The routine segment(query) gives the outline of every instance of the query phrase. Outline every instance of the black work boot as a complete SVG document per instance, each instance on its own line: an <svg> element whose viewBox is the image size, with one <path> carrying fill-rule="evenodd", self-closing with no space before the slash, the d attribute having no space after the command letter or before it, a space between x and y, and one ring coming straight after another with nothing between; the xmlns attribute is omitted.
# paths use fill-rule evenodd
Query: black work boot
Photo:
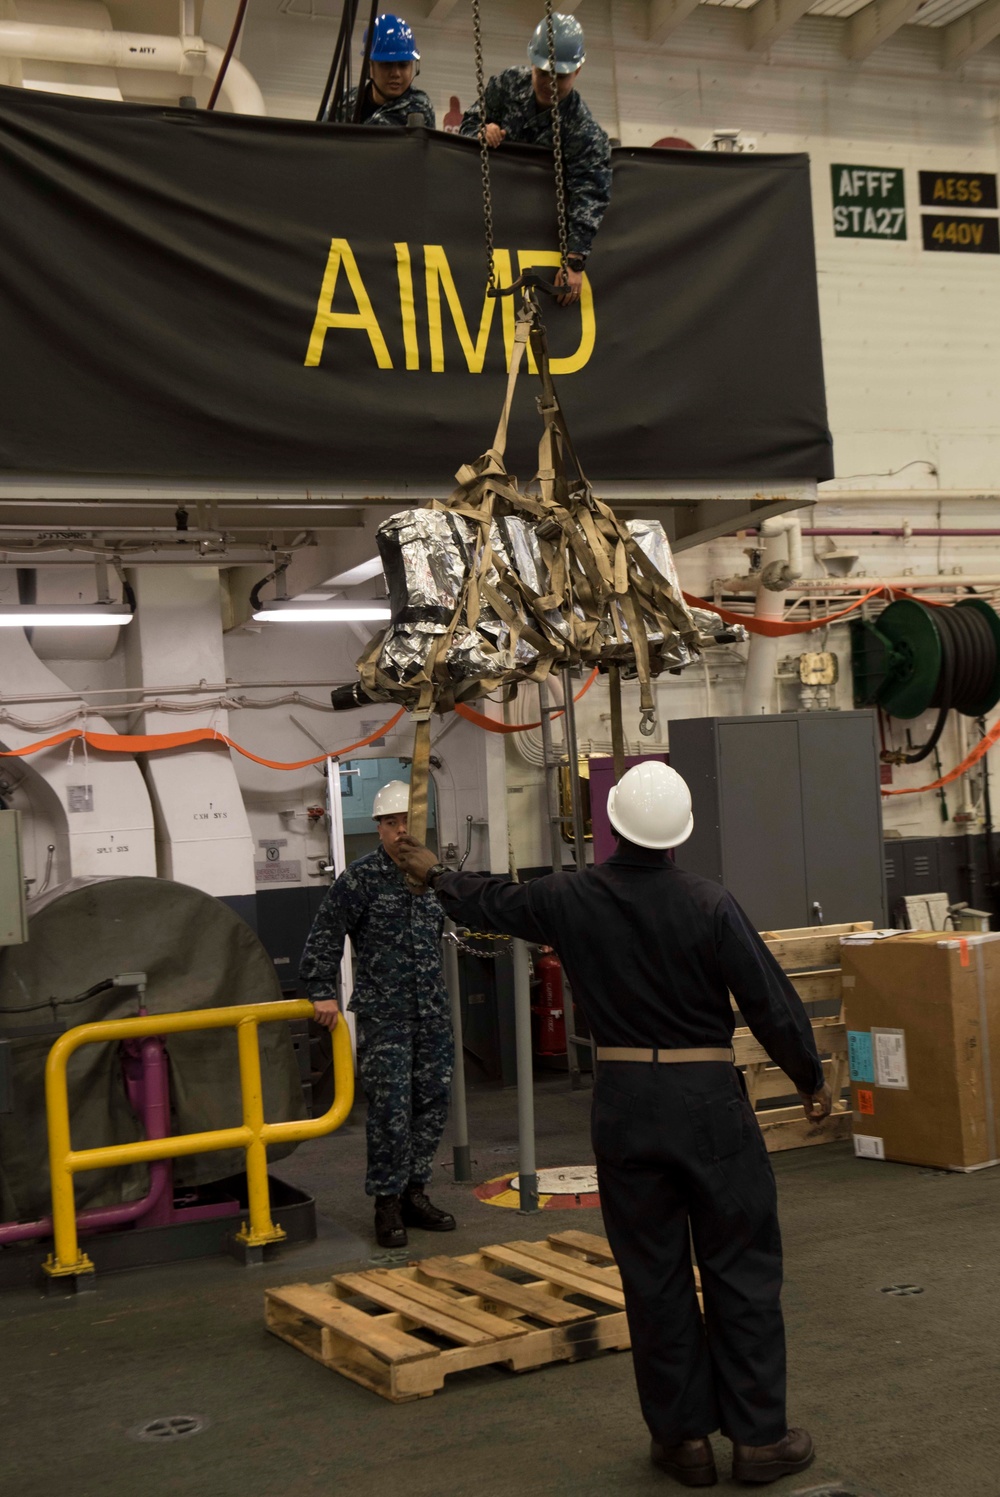
<svg viewBox="0 0 1000 1497"><path fill-rule="evenodd" d="M443 1232L455 1230L456 1225L455 1218L450 1214L434 1206L426 1194L423 1183L417 1182L410 1182L402 1199L402 1222L408 1226L430 1231Z"/></svg>
<svg viewBox="0 0 1000 1497"><path fill-rule="evenodd" d="M377 1242L380 1247L392 1249L405 1247L409 1244L403 1218L401 1199L397 1194L388 1196L377 1196L375 1202L375 1233Z"/></svg>

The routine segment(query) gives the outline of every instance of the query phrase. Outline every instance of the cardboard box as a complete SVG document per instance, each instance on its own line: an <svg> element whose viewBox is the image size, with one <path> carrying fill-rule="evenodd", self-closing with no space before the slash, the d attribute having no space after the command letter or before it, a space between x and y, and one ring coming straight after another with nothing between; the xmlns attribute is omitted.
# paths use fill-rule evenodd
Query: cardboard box
<svg viewBox="0 0 1000 1497"><path fill-rule="evenodd" d="M874 933L844 937L840 946L852 1100L854 1142L856 1155L955 1170L973 1170L1000 1163L997 1105L1000 1101L1000 934Z"/></svg>

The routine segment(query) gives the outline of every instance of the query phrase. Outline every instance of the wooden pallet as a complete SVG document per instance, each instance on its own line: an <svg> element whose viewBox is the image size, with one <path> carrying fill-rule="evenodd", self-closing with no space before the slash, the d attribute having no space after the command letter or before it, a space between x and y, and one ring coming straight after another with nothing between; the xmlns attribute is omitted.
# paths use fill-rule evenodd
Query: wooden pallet
<svg viewBox="0 0 1000 1497"><path fill-rule="evenodd" d="M795 1088L780 1069L773 1065L748 1028L737 1028L733 1041L736 1064L744 1068L746 1083L769 1152L832 1142L852 1136L850 1101L843 1094L848 1081L847 1034L843 1015L839 945L841 936L872 929L872 922L856 922L848 924L762 932L765 943L789 977L812 1016L817 1009L836 1010L811 1017L812 1027L828 1084L834 1096L834 1110L822 1124L810 1124L804 1117L801 1105L775 1107L767 1104L787 1097Z"/></svg>
<svg viewBox="0 0 1000 1497"><path fill-rule="evenodd" d="M519 1373L556 1362L583 1360L604 1351L629 1349L630 1343L619 1272L606 1239L590 1233L570 1230L549 1235L544 1242L516 1241L482 1248L479 1252L459 1257L440 1256L417 1261L404 1268L337 1274L328 1285L295 1284L265 1291L267 1329L317 1361L397 1404L433 1395L451 1373L494 1364Z"/></svg>

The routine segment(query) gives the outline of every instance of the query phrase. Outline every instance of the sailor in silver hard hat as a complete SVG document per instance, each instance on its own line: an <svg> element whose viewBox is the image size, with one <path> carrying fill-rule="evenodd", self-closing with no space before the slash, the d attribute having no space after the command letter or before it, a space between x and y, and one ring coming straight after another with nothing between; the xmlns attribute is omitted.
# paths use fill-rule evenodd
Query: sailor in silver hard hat
<svg viewBox="0 0 1000 1497"><path fill-rule="evenodd" d="M553 15L554 71L551 66L547 22L539 22L528 46L529 67L512 67L488 80L481 109L479 101L465 113L458 133L476 138L484 126L487 145L495 148L505 141L553 147L552 113L555 102L560 118L568 223L567 291L562 300L565 305L578 300L591 247L610 200L612 179L610 141L575 87L586 56L583 28L574 16L558 13Z"/></svg>

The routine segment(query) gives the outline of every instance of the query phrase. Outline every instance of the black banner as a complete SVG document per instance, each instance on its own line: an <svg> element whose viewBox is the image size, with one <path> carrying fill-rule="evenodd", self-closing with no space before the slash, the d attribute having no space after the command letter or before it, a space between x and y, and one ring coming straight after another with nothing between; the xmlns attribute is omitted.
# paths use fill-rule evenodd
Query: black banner
<svg viewBox="0 0 1000 1497"><path fill-rule="evenodd" d="M313 484L405 482L447 487L458 464L475 458L492 440L513 323L513 300L486 301L478 145L455 136L160 109L0 88L0 477L4 472ZM618 149L612 203L596 243L581 307L545 309L561 396L586 470L596 480L819 480L833 475L822 368L807 157ZM556 261L551 156L532 147L505 147L491 158L500 278L522 266ZM532 399L522 399L508 450L513 472L530 476L538 427Z"/></svg>

